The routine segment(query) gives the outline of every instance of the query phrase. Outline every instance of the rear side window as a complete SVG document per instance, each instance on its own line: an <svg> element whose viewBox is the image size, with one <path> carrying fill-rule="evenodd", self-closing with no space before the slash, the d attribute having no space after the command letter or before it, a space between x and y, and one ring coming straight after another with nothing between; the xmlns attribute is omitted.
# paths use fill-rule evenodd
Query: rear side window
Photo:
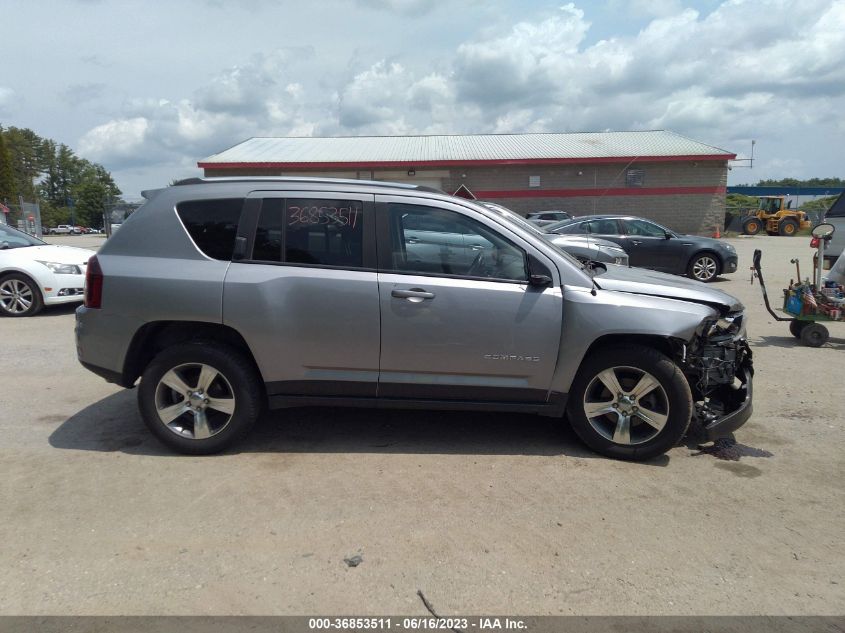
<svg viewBox="0 0 845 633"><path fill-rule="evenodd" d="M198 248L206 255L214 259L227 261L231 260L239 220L244 202L243 198L229 199L185 201L177 204L177 212L180 219Z"/></svg>
<svg viewBox="0 0 845 633"><path fill-rule="evenodd" d="M616 221L612 219L604 219L600 220L595 220L585 223L583 232L595 234L612 235L620 234L620 231Z"/></svg>
<svg viewBox="0 0 845 633"><path fill-rule="evenodd" d="M361 268L363 264L363 205L361 201L328 199L264 199L262 205L253 250L252 260L331 266L347 268Z"/></svg>

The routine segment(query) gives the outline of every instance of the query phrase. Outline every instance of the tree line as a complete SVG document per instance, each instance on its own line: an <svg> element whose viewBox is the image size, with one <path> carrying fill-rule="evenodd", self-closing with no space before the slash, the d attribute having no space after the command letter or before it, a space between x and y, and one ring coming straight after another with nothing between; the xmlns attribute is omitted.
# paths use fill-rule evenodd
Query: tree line
<svg viewBox="0 0 845 633"><path fill-rule="evenodd" d="M19 195L27 202L39 201L43 226L71 223L71 215L75 224L100 228L103 224L103 215L107 208L119 201L121 193L108 171L101 165L77 156L68 146L47 138L42 138L30 129L13 127L4 128L0 125L0 201L13 211L9 215L10 224L20 218Z"/></svg>
<svg viewBox="0 0 845 633"><path fill-rule="evenodd" d="M752 185L746 183L736 186L779 187L814 187L818 188L833 187L845 187L845 179L834 177L824 178L798 179L794 178L772 179L763 179Z"/></svg>

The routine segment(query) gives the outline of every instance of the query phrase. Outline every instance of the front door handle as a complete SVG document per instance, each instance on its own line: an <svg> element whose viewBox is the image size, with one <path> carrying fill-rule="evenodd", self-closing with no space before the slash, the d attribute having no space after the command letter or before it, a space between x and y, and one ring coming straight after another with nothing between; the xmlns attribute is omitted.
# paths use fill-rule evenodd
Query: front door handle
<svg viewBox="0 0 845 633"><path fill-rule="evenodd" d="M394 289L391 293L392 296L396 298L403 298L416 303L428 299L432 299L436 296L434 293L428 292L421 289L410 289L406 290Z"/></svg>
<svg viewBox="0 0 845 633"><path fill-rule="evenodd" d="M634 245L640 245L642 242L638 240L631 240L631 243Z"/></svg>

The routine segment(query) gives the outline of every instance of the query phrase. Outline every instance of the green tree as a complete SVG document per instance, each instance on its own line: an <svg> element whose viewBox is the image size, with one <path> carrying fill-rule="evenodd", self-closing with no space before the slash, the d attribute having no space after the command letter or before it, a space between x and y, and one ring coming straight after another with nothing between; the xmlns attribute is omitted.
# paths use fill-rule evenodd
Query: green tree
<svg viewBox="0 0 845 633"><path fill-rule="evenodd" d="M819 198L802 204L801 209L808 213L813 213L819 216L830 208L839 196L831 196L829 197Z"/></svg>
<svg viewBox="0 0 845 633"><path fill-rule="evenodd" d="M75 214L77 225L101 227L103 223L103 215L106 209L108 194L106 185L97 179L89 179L74 187L73 194L75 201Z"/></svg>
<svg viewBox="0 0 845 633"><path fill-rule="evenodd" d="M21 195L27 200L34 200L36 193L34 183L42 171L40 162L39 149L42 140L31 130L11 127L6 130L6 143L12 158L16 192Z"/></svg>
<svg viewBox="0 0 845 633"><path fill-rule="evenodd" d="M101 226L103 210L118 202L121 193L111 175L103 166L79 157L66 145L40 137L30 129L11 127L5 130L0 127L0 201L4 197L13 203L17 203L17 196L22 195L27 200L39 200L42 214L42 221L45 226L74 222L85 225Z"/></svg>
<svg viewBox="0 0 845 633"><path fill-rule="evenodd" d="M758 181L757 186L803 187L845 187L845 180L835 177L828 178L814 178L803 180L792 178L785 178L777 180L773 179L766 179Z"/></svg>
<svg viewBox="0 0 845 633"><path fill-rule="evenodd" d="M12 203L16 198L16 192L14 174L14 169L11 155L6 145L5 140L6 134L0 126L0 201L5 200Z"/></svg>

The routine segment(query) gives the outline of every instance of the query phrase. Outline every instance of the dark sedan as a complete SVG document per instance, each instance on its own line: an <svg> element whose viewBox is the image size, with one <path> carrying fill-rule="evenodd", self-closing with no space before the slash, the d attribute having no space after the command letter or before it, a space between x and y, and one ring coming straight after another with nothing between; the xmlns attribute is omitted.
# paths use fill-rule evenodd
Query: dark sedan
<svg viewBox="0 0 845 633"><path fill-rule="evenodd" d="M738 263L736 251L732 245L716 239L676 233L650 220L631 216L617 215L588 215L542 227L546 232L564 235L593 235L616 243L628 253L631 265L675 274L686 275L694 279L705 282L711 281L721 274L736 272Z"/></svg>

